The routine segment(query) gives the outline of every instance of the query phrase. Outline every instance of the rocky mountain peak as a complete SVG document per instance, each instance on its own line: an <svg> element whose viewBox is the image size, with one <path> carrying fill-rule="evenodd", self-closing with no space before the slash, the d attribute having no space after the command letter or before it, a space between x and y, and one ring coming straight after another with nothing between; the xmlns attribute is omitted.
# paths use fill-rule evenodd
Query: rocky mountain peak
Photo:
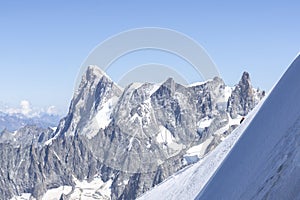
<svg viewBox="0 0 300 200"><path fill-rule="evenodd" d="M249 73L245 71L245 73L244 71L241 79L242 82L249 81L250 83L250 77Z"/></svg>
<svg viewBox="0 0 300 200"><path fill-rule="evenodd" d="M170 97L174 95L177 85L178 86L177 82L176 84L173 78L168 78L158 89L154 94L154 95L164 97Z"/></svg>
<svg viewBox="0 0 300 200"><path fill-rule="evenodd" d="M164 83L164 85L168 85L171 86L175 84L175 83L174 79L170 77L170 78L167 79Z"/></svg>
<svg viewBox="0 0 300 200"><path fill-rule="evenodd" d="M113 83L113 81L107 76L105 72L102 71L99 67L94 65L90 65L87 69L85 73L86 74L83 74L79 87L75 93L74 97L75 96L81 95L81 93L85 90L90 90L90 89L94 90L97 86L97 85L100 81L104 83Z"/></svg>
<svg viewBox="0 0 300 200"><path fill-rule="evenodd" d="M248 72L244 72L241 79L238 84L239 85L236 85L228 101L227 108L227 110L230 114L232 118L236 118L238 115L243 116L247 115L249 111L253 109L254 107L258 102L265 94L265 92L253 88L250 80L250 76Z"/></svg>
<svg viewBox="0 0 300 200"><path fill-rule="evenodd" d="M74 131L77 130L76 132L81 132L83 128L87 126L87 123L91 120L93 121L98 111L102 109L104 103L113 98L117 98L121 95L122 91L99 67L93 65L89 65L87 69L85 74L82 76L82 80L77 91L74 94L69 110L67 117L63 119L58 128L58 131L66 135L74 135ZM63 126L60 125L63 124Z"/></svg>
<svg viewBox="0 0 300 200"><path fill-rule="evenodd" d="M225 85L225 84L222 78L218 77L214 77L213 80L214 82Z"/></svg>
<svg viewBox="0 0 300 200"><path fill-rule="evenodd" d="M91 80L95 78L99 78L100 77L105 76L107 77L106 73L99 68L98 66L94 65L89 65L86 71L86 78L87 80Z"/></svg>
<svg viewBox="0 0 300 200"><path fill-rule="evenodd" d="M239 80L239 84L238 84L241 89L242 94L244 92L251 92L252 85L251 84L250 76L248 72L244 72L240 81Z"/></svg>

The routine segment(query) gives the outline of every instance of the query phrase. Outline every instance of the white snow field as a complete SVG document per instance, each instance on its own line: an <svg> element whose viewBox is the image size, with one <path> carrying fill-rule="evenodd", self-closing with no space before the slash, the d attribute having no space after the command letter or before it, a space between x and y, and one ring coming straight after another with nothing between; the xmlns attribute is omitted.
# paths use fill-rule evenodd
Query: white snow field
<svg viewBox="0 0 300 200"><path fill-rule="evenodd" d="M215 149L197 163L191 165L175 174L159 185L141 196L139 199L180 199L231 200L240 199L244 200L253 199L300 199L300 54L298 56L268 96L247 116L246 120Z"/></svg>

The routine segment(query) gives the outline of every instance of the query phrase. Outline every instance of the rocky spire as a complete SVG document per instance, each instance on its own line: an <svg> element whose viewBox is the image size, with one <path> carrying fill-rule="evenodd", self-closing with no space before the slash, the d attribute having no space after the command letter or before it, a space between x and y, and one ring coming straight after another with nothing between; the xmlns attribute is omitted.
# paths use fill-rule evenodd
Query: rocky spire
<svg viewBox="0 0 300 200"><path fill-rule="evenodd" d="M264 92L258 91L260 90L255 90L252 86L249 73L248 72L244 72L241 79L237 85L235 87L229 99L228 98L227 110L232 118L236 118L239 115L244 116L248 114L250 110L252 110L259 100L255 97L260 96L264 96ZM255 95L255 93L259 93L260 94Z"/></svg>
<svg viewBox="0 0 300 200"><path fill-rule="evenodd" d="M78 128L86 126L86 121L91 120L97 112L101 108L101 104L107 100L115 96L118 97L121 95L121 89L97 66L92 65L87 67L86 73L82 77L82 79L78 89L74 94L69 110L67 117L61 121L59 126L58 131L66 135L74 135L74 133L79 131ZM64 127L62 130L62 124Z"/></svg>

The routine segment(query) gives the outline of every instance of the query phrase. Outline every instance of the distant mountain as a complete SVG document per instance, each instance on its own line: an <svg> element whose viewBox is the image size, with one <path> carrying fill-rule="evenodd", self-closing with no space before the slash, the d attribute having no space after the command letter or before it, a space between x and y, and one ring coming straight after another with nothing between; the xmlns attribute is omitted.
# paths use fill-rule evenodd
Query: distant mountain
<svg viewBox="0 0 300 200"><path fill-rule="evenodd" d="M26 126L27 125L34 125L38 126L42 128L52 127L56 127L58 125L60 118L60 116L46 113L42 113L38 115L34 116L27 116L21 113L15 113L11 114L3 112L0 111L0 131L5 129L8 131L15 131L22 127Z"/></svg>
<svg viewBox="0 0 300 200"><path fill-rule="evenodd" d="M0 198L40 198L74 199L78 198L111 199L134 199L186 166L196 162L213 149L240 124L240 119L247 114L260 100L264 96L264 92L252 88L249 76L245 72L240 83L233 88L226 86L221 78L217 77L204 83L195 84L191 86L185 86L178 84L171 78L161 84L141 83L133 83L123 89L118 86L103 72L97 66L89 66L78 88L73 97L67 116L61 120L55 132L39 130L40 134L44 133L45 137L40 140L40 136L33 131L34 127L30 127L26 130L33 133L31 144L27 143L23 144L18 138L24 135L22 130L9 140L0 140L0 153L3 158L0 164Z"/></svg>

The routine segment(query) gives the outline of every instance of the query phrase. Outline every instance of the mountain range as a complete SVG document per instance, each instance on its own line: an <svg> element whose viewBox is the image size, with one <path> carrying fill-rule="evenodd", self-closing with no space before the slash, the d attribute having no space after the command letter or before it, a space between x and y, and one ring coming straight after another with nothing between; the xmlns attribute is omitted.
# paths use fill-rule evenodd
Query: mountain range
<svg viewBox="0 0 300 200"><path fill-rule="evenodd" d="M35 126L26 126L14 132L3 131L0 136L0 154L2 158L0 165L0 199L7 199L135 199L180 170L186 168L204 158L224 140L240 123L241 119L249 113L259 102L266 93L252 87L249 74L244 72L241 79L237 85L233 87L226 86L222 79L218 77L208 81L187 86L178 84L171 78L160 84L146 83L132 83L125 88L121 88L96 66L89 66L86 71L78 88L75 92L69 108L69 112L59 123L56 129L42 128Z"/></svg>
<svg viewBox="0 0 300 200"><path fill-rule="evenodd" d="M60 116L55 114L41 113L35 116L28 116L21 113L8 113L4 111L0 111L0 131L6 130L12 132L17 130L27 125L35 125L42 128L52 127L56 127L60 119Z"/></svg>

